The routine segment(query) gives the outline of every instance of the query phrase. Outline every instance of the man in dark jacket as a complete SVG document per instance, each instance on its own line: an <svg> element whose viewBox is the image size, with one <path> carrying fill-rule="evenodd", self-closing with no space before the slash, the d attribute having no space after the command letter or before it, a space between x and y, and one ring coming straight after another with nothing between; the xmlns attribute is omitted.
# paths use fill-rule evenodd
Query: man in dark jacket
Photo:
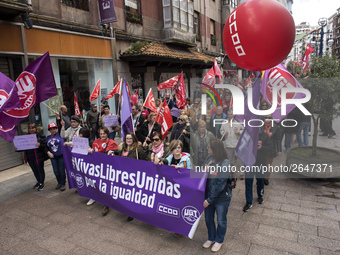
<svg viewBox="0 0 340 255"><path fill-rule="evenodd" d="M91 138L93 142L96 138L99 138L98 134L99 122L99 113L97 110L97 105L95 104L91 104L91 109L87 114L86 123L91 132Z"/></svg>
<svg viewBox="0 0 340 255"><path fill-rule="evenodd" d="M267 133L260 131L258 142L258 148L256 160L254 166L259 166L255 171L254 167L251 171L245 173L245 186L246 204L243 209L244 212L247 212L252 207L253 193L253 181L255 176L257 180L257 191L258 197L257 202L262 205L263 201L264 189L264 174L262 171L262 166L266 166L266 157L268 153L272 147L271 141Z"/></svg>

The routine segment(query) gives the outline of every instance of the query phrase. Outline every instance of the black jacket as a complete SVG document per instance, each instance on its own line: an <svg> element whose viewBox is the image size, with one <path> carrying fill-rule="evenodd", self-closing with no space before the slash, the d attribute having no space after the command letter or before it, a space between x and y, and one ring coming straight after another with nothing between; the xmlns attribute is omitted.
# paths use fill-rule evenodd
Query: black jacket
<svg viewBox="0 0 340 255"><path fill-rule="evenodd" d="M271 150L272 150L272 144L270 139L267 133L263 132L262 133L260 129L259 140L260 141L262 141L262 148L257 151L257 155L256 159L255 166L261 166L259 165L265 166L266 164L266 158Z"/></svg>
<svg viewBox="0 0 340 255"><path fill-rule="evenodd" d="M35 149L25 150L25 156L26 162L29 161L31 161L30 162L34 160L37 161L38 164L43 164L44 161L48 159L47 153L48 149L46 142L46 137L43 133L42 131L38 133L37 134L37 142L40 143L40 144L39 148Z"/></svg>
<svg viewBox="0 0 340 255"><path fill-rule="evenodd" d="M161 127L159 123L155 122L152 130L149 136L149 132L148 127L149 121L146 121L142 123L140 128L138 129L137 127L136 137L137 135L138 140L143 144L146 138L146 137L150 137L154 132L158 132L161 133Z"/></svg>
<svg viewBox="0 0 340 255"><path fill-rule="evenodd" d="M278 152L282 152L282 145L281 132L279 126L275 123L274 122L274 126L269 129L271 130L269 130L272 134L270 138L272 145L272 149L268 152L268 156L271 157L276 157ZM260 132L264 132L265 128L265 124L263 127L262 125Z"/></svg>

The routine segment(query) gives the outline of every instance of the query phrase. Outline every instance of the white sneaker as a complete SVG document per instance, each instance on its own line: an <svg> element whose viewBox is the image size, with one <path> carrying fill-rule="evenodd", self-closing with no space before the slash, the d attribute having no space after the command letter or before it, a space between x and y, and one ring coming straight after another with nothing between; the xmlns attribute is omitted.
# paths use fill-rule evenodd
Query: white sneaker
<svg viewBox="0 0 340 255"><path fill-rule="evenodd" d="M95 203L96 201L92 199L91 199L87 202L87 206L89 206Z"/></svg>
<svg viewBox="0 0 340 255"><path fill-rule="evenodd" d="M210 248L210 246L215 242L213 241L208 240L203 244L203 248Z"/></svg>
<svg viewBox="0 0 340 255"><path fill-rule="evenodd" d="M215 242L211 249L212 252L218 252L221 248L223 244L224 243L219 243Z"/></svg>

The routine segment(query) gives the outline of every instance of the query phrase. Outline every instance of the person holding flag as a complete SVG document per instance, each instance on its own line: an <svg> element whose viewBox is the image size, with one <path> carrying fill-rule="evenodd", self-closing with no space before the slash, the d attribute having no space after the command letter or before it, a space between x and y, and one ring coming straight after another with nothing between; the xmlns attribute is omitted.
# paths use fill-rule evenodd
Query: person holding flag
<svg viewBox="0 0 340 255"><path fill-rule="evenodd" d="M171 133L170 137L170 141L175 140L179 140L183 143L183 147L182 150L189 153L190 151L190 125L189 120L187 115L180 115L178 119L178 121L174 126Z"/></svg>
<svg viewBox="0 0 340 255"><path fill-rule="evenodd" d="M60 109L61 114L57 113L57 112L55 113L56 117L56 120L58 128L58 132L60 135L62 125L61 124L61 120L62 118L65 124L65 130L68 129L71 125L70 118L67 114L68 110L66 106L61 104Z"/></svg>
<svg viewBox="0 0 340 255"><path fill-rule="evenodd" d="M151 138L150 140L151 135L155 132L157 132L161 133L161 127L155 120L157 113L152 112L148 117L148 121L145 122L141 124L141 126L136 135L137 135L139 141L143 143L146 141L147 145L151 143Z"/></svg>

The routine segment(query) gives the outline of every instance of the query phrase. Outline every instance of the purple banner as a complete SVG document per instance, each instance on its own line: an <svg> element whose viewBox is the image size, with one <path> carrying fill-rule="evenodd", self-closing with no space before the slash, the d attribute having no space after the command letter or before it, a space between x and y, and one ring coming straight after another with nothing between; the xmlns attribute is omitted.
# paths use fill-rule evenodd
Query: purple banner
<svg viewBox="0 0 340 255"><path fill-rule="evenodd" d="M151 162L116 156L109 156L105 154L93 152L93 154L83 155L71 153L71 148L64 146L63 153L70 188L78 188L79 195L93 199L122 213L154 226L192 238L194 234L203 211L204 196L206 179L204 175L200 178L190 178L190 170L183 168L176 169L173 167L162 165L156 165Z"/></svg>
<svg viewBox="0 0 340 255"><path fill-rule="evenodd" d="M19 98L16 87L15 82L2 73L0 71L0 112L12 109L21 106Z"/></svg>
<svg viewBox="0 0 340 255"><path fill-rule="evenodd" d="M114 0L98 0L99 7L101 19L101 24L105 24L113 22L117 22L117 20L114 5Z"/></svg>

